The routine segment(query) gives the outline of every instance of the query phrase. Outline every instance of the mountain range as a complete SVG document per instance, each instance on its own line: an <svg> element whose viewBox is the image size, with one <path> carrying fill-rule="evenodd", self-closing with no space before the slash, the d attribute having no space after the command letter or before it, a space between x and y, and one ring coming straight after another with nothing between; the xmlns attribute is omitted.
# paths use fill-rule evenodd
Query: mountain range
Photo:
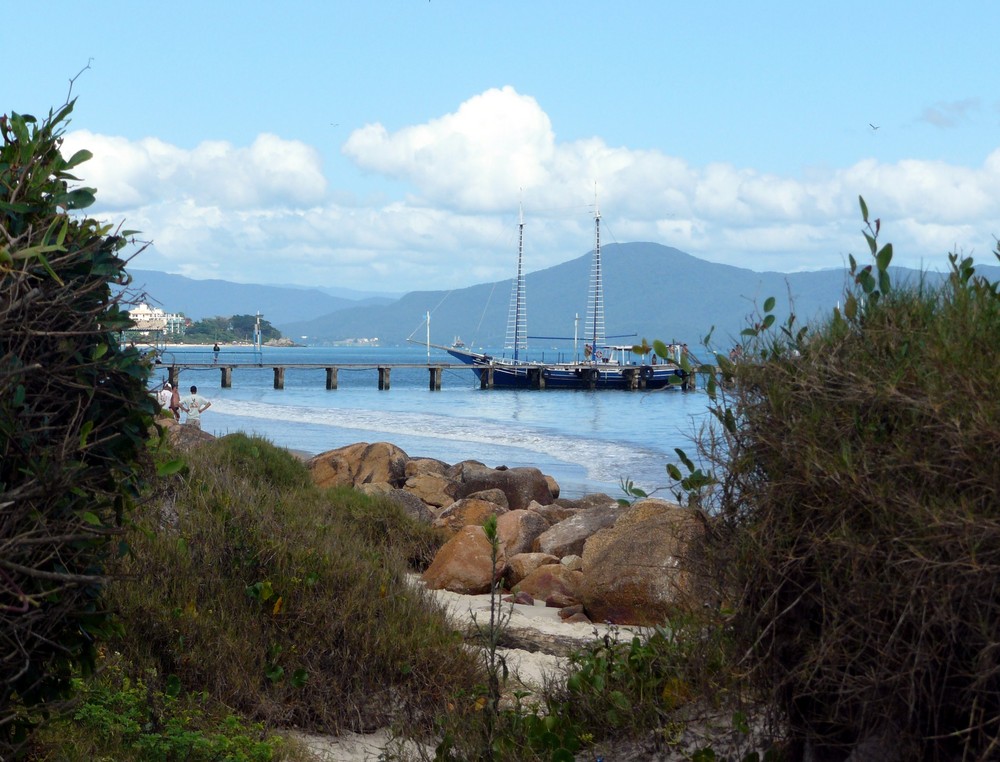
<svg viewBox="0 0 1000 762"><path fill-rule="evenodd" d="M306 320L347 308L389 304L397 299L398 295L380 294L376 292L358 292L346 289L307 288L296 286L274 286L236 283L215 279L198 280L179 275L147 270L128 270L133 279L129 287L131 301L144 301L169 313L181 313L195 321L211 317L261 313L273 325Z"/></svg>
<svg viewBox="0 0 1000 762"><path fill-rule="evenodd" d="M782 322L792 306L800 325L828 313L842 299L848 275L846 268L792 273L763 272L701 260L672 247L646 242L602 245L602 266L605 300L605 325L609 343L636 343L642 339L686 342L696 347L713 326L715 347L733 344L749 318L770 295L776 298L775 314ZM392 345L426 340L428 313L432 343L449 344L458 336L469 346L497 348L504 345L513 279L447 291L414 291L394 300L388 295L353 300L312 289L234 284L223 281L199 281L147 271L132 273L167 311L182 311L189 316L251 314L259 310L286 336L305 344L326 344L358 338L378 338L381 345ZM588 254L526 276L527 320L531 347L567 346L576 334L583 340L592 257ZM895 282L921 277L916 270L891 268ZM977 266L978 271L1000 280L1000 267ZM940 281L941 274L929 271L922 276L930 283Z"/></svg>

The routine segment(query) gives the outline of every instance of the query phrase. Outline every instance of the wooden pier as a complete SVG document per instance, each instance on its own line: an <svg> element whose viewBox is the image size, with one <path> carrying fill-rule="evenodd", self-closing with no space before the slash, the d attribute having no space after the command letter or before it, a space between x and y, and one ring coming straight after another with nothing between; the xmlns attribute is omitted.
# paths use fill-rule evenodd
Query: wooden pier
<svg viewBox="0 0 1000 762"><path fill-rule="evenodd" d="M442 384L443 370L473 371L474 366L464 363L342 363L336 365L324 364L294 363L275 364L271 363L209 363L186 362L171 363L163 362L159 367L167 367L168 381L175 387L179 385L181 370L218 370L220 374L221 388L232 388L234 371L271 368L273 373L273 389L284 390L286 371L309 370L325 370L325 389L330 390L338 389L338 375L340 370L355 371L377 371L378 390L389 390L392 369L422 369L428 371L428 388L432 391L440 391ZM483 389L494 389L494 370L491 365L482 369L479 385ZM545 389L543 367L531 368L531 389ZM634 383L629 388L636 390L645 389L644 384ZM692 375L690 388L694 388L699 371ZM716 367L714 375L719 375Z"/></svg>
<svg viewBox="0 0 1000 762"><path fill-rule="evenodd" d="M365 364L360 363L331 365L325 364L289 364L275 365L267 363L200 363L184 362L180 363L161 363L168 368L168 380L174 387L179 384L181 370L206 370L217 369L221 376L221 388L232 388L234 370L271 368L273 372L273 388L277 390L284 389L286 370L316 370L321 369L325 371L325 389L335 391L338 387L338 371L343 370L377 370L378 390L390 390L391 370L400 368L409 369L427 369L429 376L429 389L433 391L441 390L443 370L472 370L473 366L463 363L455 363L425 364L421 363Z"/></svg>

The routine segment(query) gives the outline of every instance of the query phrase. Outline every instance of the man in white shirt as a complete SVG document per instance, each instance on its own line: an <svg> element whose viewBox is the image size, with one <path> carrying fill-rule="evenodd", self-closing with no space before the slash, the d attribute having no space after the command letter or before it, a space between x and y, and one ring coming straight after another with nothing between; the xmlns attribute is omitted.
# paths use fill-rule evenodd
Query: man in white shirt
<svg viewBox="0 0 1000 762"><path fill-rule="evenodd" d="M184 398L181 403L181 409L187 413L186 424L191 425L197 428L201 428L200 415L211 406L211 402L197 394L197 386L192 385L190 388L190 394Z"/></svg>

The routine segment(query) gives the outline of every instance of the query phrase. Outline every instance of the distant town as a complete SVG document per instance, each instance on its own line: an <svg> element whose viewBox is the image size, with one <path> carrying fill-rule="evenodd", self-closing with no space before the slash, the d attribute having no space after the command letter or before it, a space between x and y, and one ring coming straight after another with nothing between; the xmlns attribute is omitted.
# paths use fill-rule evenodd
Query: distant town
<svg viewBox="0 0 1000 762"><path fill-rule="evenodd" d="M124 333L127 340L155 343L165 342L198 344L215 342L232 343L253 343L258 325L263 343L281 341L283 337L281 332L260 315L235 315L226 317L220 316L194 321L180 313L170 313L141 302L127 310L135 326Z"/></svg>

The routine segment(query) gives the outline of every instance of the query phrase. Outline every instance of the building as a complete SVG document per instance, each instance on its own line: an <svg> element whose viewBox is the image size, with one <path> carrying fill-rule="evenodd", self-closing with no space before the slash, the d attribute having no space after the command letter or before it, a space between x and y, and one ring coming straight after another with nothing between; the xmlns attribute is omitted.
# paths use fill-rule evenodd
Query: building
<svg viewBox="0 0 1000 762"><path fill-rule="evenodd" d="M153 308L144 303L140 303L128 310L130 318L134 321L135 327L128 333L149 334L154 334L162 336L184 336L187 319L182 315L174 313L167 313L158 308Z"/></svg>

